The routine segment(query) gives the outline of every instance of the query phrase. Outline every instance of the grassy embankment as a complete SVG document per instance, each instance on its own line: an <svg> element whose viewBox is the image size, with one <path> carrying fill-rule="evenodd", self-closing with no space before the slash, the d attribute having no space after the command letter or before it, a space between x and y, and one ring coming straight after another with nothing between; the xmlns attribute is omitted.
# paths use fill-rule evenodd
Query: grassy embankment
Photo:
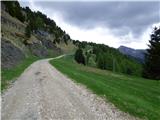
<svg viewBox="0 0 160 120"><path fill-rule="evenodd" d="M3 90L8 87L10 83L15 81L17 77L19 77L27 67L37 60L41 59L43 59L32 55L24 59L21 63L14 67L10 69L2 69L1 72L1 90ZM48 58L59 56L60 54L55 53L52 51L53 52L48 51L49 53Z"/></svg>
<svg viewBox="0 0 160 120"><path fill-rule="evenodd" d="M32 56L30 57L29 57L25 59L18 65L13 68L9 69L2 69L1 72L1 90L5 90L3 89L7 88L8 85L12 82L19 76L20 76L21 73L31 64L35 61L39 59L40 58Z"/></svg>
<svg viewBox="0 0 160 120"><path fill-rule="evenodd" d="M121 110L126 112L132 115L137 116L141 118L152 120L159 120L160 116L160 82L158 81L144 79L139 77L123 75L124 74L119 74L113 73L109 71L88 67L81 65L77 64L73 59L73 57L72 57L67 56L60 59L58 59L50 61L50 63L63 73L75 81L83 84L88 88L92 90L95 93L101 96L106 96L106 99L113 103L115 106Z"/></svg>

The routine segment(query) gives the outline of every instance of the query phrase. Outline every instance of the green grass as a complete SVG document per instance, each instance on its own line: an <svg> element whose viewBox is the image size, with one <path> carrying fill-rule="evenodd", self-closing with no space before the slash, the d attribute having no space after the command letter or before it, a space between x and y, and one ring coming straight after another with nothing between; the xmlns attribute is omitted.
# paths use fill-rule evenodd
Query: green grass
<svg viewBox="0 0 160 120"><path fill-rule="evenodd" d="M7 89L7 87L11 82L15 80L16 77L20 76L21 73L31 64L35 61L39 59L40 58L33 56L31 56L23 60L20 64L13 68L9 69L2 69L1 72L1 90L4 90L6 87Z"/></svg>
<svg viewBox="0 0 160 120"><path fill-rule="evenodd" d="M113 103L116 107L123 111L135 116L146 119L153 120L159 120L160 118L160 81L149 80L138 77L124 75L122 74L116 74L109 71L102 70L81 65L78 64L74 61L72 56L67 56L60 59L56 59L49 62L53 65L60 71L75 81L83 84L88 88L92 90L95 93L101 96L106 96L106 99Z"/></svg>
<svg viewBox="0 0 160 120"><path fill-rule="evenodd" d="M27 67L37 60L42 59L46 59L42 57L42 58L31 55L30 56L26 58L19 64L13 68L7 69L1 69L1 91L2 91L7 88L10 84L10 83L15 81L17 77L19 77L24 71ZM53 58L58 56L62 54L56 52L52 50L48 50L49 56L48 54L47 58Z"/></svg>

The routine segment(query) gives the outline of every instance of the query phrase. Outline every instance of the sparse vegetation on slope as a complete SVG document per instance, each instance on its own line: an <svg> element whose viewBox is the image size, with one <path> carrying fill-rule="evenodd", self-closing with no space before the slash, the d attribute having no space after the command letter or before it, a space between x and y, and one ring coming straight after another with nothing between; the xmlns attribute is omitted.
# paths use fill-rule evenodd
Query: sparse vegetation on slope
<svg viewBox="0 0 160 120"><path fill-rule="evenodd" d="M1 90L2 89L6 88L9 83L14 79L20 75L24 70L27 67L33 62L38 59L44 58L53 57L57 56L63 53L61 49L62 48L59 48L57 44L63 44L63 43L67 46L68 42L74 47L71 40L69 35L64 32L61 28L57 26L55 22L49 18L44 14L38 11L36 12L32 11L29 7L23 8L20 5L18 1L3 1L1 2L2 6L1 12L2 32L2 57L2 82L1 80L2 86ZM27 56L31 56L32 57L27 57Z"/></svg>
<svg viewBox="0 0 160 120"><path fill-rule="evenodd" d="M133 115L142 118L152 120L159 120L160 116L160 96L159 98L160 92L160 83L157 81L147 80L139 77L123 75L124 74L116 74L109 71L97 69L97 68L88 67L80 64L77 64L74 60L73 56L67 56L60 59L50 61L50 63L63 73L74 80L75 81L83 84L93 91L95 93L101 96L105 96L107 100L110 100L114 105L120 109Z"/></svg>
<svg viewBox="0 0 160 120"><path fill-rule="evenodd" d="M25 17L22 12L21 9L20 5L18 1L2 1L6 8L5 8L8 13L12 16L17 18L18 19L22 22L26 21L25 20Z"/></svg>

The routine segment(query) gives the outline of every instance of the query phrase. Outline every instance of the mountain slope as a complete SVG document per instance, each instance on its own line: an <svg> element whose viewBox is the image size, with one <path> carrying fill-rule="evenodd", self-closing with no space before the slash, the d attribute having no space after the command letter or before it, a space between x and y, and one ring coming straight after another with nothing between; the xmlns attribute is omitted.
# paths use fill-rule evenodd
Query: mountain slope
<svg viewBox="0 0 160 120"><path fill-rule="evenodd" d="M29 7L24 8L20 7L19 2L17 1L1 1L1 34L2 36L1 41L2 45L1 52L2 63L1 61L2 69L2 82L1 80L2 86L1 90L2 89L6 88L13 81L23 72L26 67L36 60L44 58L54 57L60 55L64 53L73 52L75 51L76 47L72 42L69 35L59 27L56 24L56 23L45 15L40 12L35 12L30 10Z"/></svg>
<svg viewBox="0 0 160 120"><path fill-rule="evenodd" d="M118 49L122 54L132 57L136 59L141 62L144 62L145 58L145 56L146 50L133 49L125 46L120 46Z"/></svg>
<svg viewBox="0 0 160 120"><path fill-rule="evenodd" d="M64 43L67 45L68 40L70 44L72 47L72 42L69 35L65 33L62 29L58 27L54 21L50 19L45 15L40 12L34 12L29 9L29 7L23 8L21 8L18 2L19 1L2 1L1 4L2 4L1 15L2 41L3 45L2 50L2 69L5 68L9 69L13 67L22 61L29 56L36 56L42 58L49 57L53 57L56 55L62 54L64 51L62 50L60 44L59 46L56 44ZM29 39L26 35L26 30L29 25L30 35ZM13 51L9 48L11 47L15 49L16 50L20 52ZM23 57L19 56L23 53ZM32 19L35 18L34 20Z"/></svg>

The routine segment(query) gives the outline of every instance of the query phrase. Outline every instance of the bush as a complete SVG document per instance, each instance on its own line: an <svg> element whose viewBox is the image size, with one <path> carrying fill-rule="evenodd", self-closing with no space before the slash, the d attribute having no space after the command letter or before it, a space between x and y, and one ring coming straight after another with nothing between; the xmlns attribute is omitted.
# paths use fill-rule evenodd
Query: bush
<svg viewBox="0 0 160 120"><path fill-rule="evenodd" d="M25 30L25 36L28 38L32 37L31 36L31 29L29 25L28 24Z"/></svg>

